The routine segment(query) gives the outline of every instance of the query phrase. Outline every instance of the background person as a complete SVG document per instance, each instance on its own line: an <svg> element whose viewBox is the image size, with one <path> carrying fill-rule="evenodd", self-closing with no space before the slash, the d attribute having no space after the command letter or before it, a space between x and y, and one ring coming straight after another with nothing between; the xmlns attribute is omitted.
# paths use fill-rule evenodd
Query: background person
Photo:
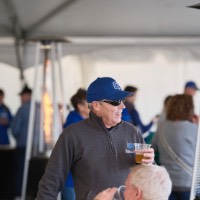
<svg viewBox="0 0 200 200"><path fill-rule="evenodd" d="M1 88L0 90L0 145L8 145L10 144L8 130L10 126L12 118L12 117L9 107L5 105L4 100L5 94L3 90Z"/></svg>
<svg viewBox="0 0 200 200"><path fill-rule="evenodd" d="M166 118L166 114L169 103L172 96L173 95L169 95L165 97L163 104L163 108L161 114L160 113L159 118L157 124L157 131L161 125L162 127L162 123L165 122ZM157 150L155 153L155 161L157 165L161 165L160 162L159 157L159 153ZM152 139L153 139L155 132L151 137L149 143L152 143Z"/></svg>
<svg viewBox="0 0 200 200"><path fill-rule="evenodd" d="M171 192L172 183L170 179L169 175L167 171L164 167L162 167L155 165L146 165L142 164L144 165L139 165L133 168L129 174L125 182L126 190L125 188L124 195L124 199L127 200L168 200L168 198ZM118 188L108 188L97 195L94 199L95 200L113 200L114 194L116 193L117 189Z"/></svg>
<svg viewBox="0 0 200 200"><path fill-rule="evenodd" d="M126 100L125 105L129 115L130 115L131 121L129 121L138 128L143 133L144 133L150 130L154 123L156 123L158 119L159 118L155 116L149 123L150 124L144 125L140 117L139 113L136 109L135 104L138 89L136 87L132 86L126 86L124 90L128 92L130 92L134 93L134 95L127 97ZM126 117L125 111L123 111L123 115L124 113Z"/></svg>
<svg viewBox="0 0 200 200"><path fill-rule="evenodd" d="M67 126L76 122L78 122L88 117L89 117L89 111L88 104L86 98L86 90L81 88L79 89L78 89L76 93L71 97L70 101L74 109L74 110L69 113L64 124L64 128L68 127Z"/></svg>
<svg viewBox="0 0 200 200"><path fill-rule="evenodd" d="M15 115L11 124L11 127L13 135L16 140L16 146L15 165L15 196L20 198L21 194L23 177L23 172L25 159L25 155L27 139L28 129L29 119L30 107L32 90L31 90L26 84L20 93L19 93L21 100L21 105L17 111L16 115Z"/></svg>
<svg viewBox="0 0 200 200"><path fill-rule="evenodd" d="M200 90L199 89L197 85L194 81L189 81L185 83L184 90L184 94L191 95L193 99L194 103L194 112L196 116L197 120L198 120L200 112L200 95L196 93Z"/></svg>
<svg viewBox="0 0 200 200"><path fill-rule="evenodd" d="M89 117L89 111L88 104L86 98L86 90L85 90L81 88L79 89L78 89L76 93L72 96L70 100L72 105L74 108L74 110L69 113L65 122L64 127L65 128L71 124L78 122L84 119ZM71 172L69 172L65 185L64 189L62 191L62 199L65 200L75 200L75 196L74 185L72 176Z"/></svg>
<svg viewBox="0 0 200 200"><path fill-rule="evenodd" d="M196 94L197 90L199 90L199 89L194 81L189 81L185 83L184 90L184 94L190 95L193 96Z"/></svg>
<svg viewBox="0 0 200 200"><path fill-rule="evenodd" d="M122 111L125 107L123 100L132 93L123 91L116 81L109 77L104 77L102 78L98 78L90 84L87 90L87 100L89 104L90 110L89 118L83 120L67 127L60 136L52 152L44 174L39 184L39 188L36 200L42 200L46 199L51 200L56 200L59 191L63 188L66 178L70 169L71 169L75 187L76 197L77 200L91 200L101 191L107 187L119 186L123 184L132 166L136 165L133 152L126 153L126 149L130 147L133 151L133 142L144 143L141 133L131 124L121 120L122 115ZM152 148L145 150L144 159L142 159L142 163L152 163L154 160L154 151Z"/></svg>
<svg viewBox="0 0 200 200"><path fill-rule="evenodd" d="M159 152L159 157L161 165L165 166L171 177L173 185L171 194L169 200L189 200L190 196L190 191L192 183L192 175L194 162L197 133L198 126L197 125L197 120L194 124L194 117L193 119L194 111L194 107L193 103L192 96L183 94L179 94L170 98L166 114L166 120L162 122L161 126L159 126L154 138L152 142L152 147L156 149L154 150Z"/></svg>
<svg viewBox="0 0 200 200"><path fill-rule="evenodd" d="M173 95L169 95L167 96L166 96L163 103L163 107L162 111L159 116L159 118L157 124L157 129L160 125L161 127L161 125L166 119L166 114L169 103L172 96Z"/></svg>

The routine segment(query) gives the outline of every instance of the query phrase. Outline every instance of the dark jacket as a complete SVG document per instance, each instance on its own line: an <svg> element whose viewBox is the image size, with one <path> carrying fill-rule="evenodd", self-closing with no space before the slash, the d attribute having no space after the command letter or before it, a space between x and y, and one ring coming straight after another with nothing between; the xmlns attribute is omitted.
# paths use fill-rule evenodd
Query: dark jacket
<svg viewBox="0 0 200 200"><path fill-rule="evenodd" d="M97 117L94 113L90 112L90 117L77 123L68 126L60 136L53 150L44 175L40 181L38 194L36 200L56 200L59 191L63 188L69 169L71 169L75 186L76 196L76 200L92 200L96 194L108 187L117 187L123 184L130 170L135 164L134 153L130 151L134 142L144 142L141 134L132 124L123 121L108 131L103 124L101 118Z"/></svg>

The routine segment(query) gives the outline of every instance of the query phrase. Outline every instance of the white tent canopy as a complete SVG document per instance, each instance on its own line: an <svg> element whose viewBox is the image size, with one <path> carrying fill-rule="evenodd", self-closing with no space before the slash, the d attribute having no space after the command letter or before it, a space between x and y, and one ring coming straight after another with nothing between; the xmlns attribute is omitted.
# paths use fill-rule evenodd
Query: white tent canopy
<svg viewBox="0 0 200 200"><path fill-rule="evenodd" d="M118 0L56 0L37 0L33 1L29 0L4 0L0 2L0 60L4 62L22 69L34 65L31 61L29 47L33 45L26 42L31 38L41 36L50 37L63 37L67 39L68 43L64 45L65 55L75 53L92 52L96 50L109 47L111 44L129 45L133 46L136 44L153 44L157 43L164 44L170 42L175 44L177 40L181 43L199 44L200 36L200 28L199 23L200 14L199 10L187 7L191 5L195 5L200 2L196 0L191 1L167 0L169 1L161 0L128 0L124 1ZM24 51L29 53L24 56L22 47L28 46ZM165 38L169 38L168 42ZM23 62L26 58L27 62Z"/></svg>
<svg viewBox="0 0 200 200"><path fill-rule="evenodd" d="M148 121L151 116L161 111L163 98L167 95L178 92L182 92L185 81L190 80L194 80L200 85L198 76L199 72L200 48L200 28L199 24L200 10L187 7L188 6L198 4L197 0L190 1L168 0L170 1L158 0L128 0L124 1L114 0L71 0L67 1L63 0L37 0L33 1L29 0L6 0L0 2L0 61L19 68L22 70L30 66L34 66L35 46L35 42L29 42L30 38L45 36L49 38L65 38L68 42L63 44L63 75L65 90L65 98L68 103L70 97L79 86L87 87L90 82L99 76L113 76L123 87L127 84L135 84L139 89L140 93L138 97L138 107L144 120ZM1 67L1 86L6 90L8 95L6 98L14 113L19 104L17 93L20 89L20 84L15 84L15 87L10 86L5 79L5 73L12 77L10 72L3 72ZM25 70L25 77L29 85L33 87L33 68ZM17 71L12 81L16 82L20 75Z"/></svg>

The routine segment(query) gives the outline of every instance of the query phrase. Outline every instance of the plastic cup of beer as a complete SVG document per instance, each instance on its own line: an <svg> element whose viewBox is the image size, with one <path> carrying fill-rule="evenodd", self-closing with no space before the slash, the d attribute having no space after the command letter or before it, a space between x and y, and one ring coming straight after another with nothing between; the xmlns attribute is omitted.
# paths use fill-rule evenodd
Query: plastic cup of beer
<svg viewBox="0 0 200 200"><path fill-rule="evenodd" d="M135 153L135 161L137 164L141 164L142 162L143 157L144 159L143 153L144 155L144 149L149 149L151 146L151 144L136 143L134 143L134 146L135 150L140 150L136 152Z"/></svg>

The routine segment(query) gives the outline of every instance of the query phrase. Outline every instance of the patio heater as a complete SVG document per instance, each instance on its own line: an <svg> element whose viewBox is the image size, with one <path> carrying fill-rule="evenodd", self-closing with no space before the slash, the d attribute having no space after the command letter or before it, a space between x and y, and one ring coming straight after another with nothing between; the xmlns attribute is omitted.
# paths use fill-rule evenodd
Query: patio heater
<svg viewBox="0 0 200 200"><path fill-rule="evenodd" d="M37 189L38 182L42 175L49 157L54 145L58 138L62 130L62 119L64 119L65 112L64 99L64 91L62 75L62 70L61 61L62 53L61 44L68 41L62 38L52 37L41 37L29 40L36 43L35 62L35 66L34 85L31 102L28 131L26 150L24 169L23 181L22 190L22 200L26 199L27 194L32 193L31 195L36 195ZM42 166L39 167L41 172L37 180L32 181L37 185L32 187L31 188L32 192L28 192L29 184L28 178L33 178L37 175L33 174L31 177L30 165L32 158L36 158L36 161L42 161ZM56 89L55 83L59 84L61 96L62 104L62 113L56 101L57 90ZM38 82L39 73L40 55L43 55L42 75L40 87L38 87ZM40 100L38 102L36 98L36 93L39 89ZM56 69L59 76L59 80L55 79ZM48 85L49 76L46 75L50 75L51 88ZM34 191L33 187L36 189Z"/></svg>

